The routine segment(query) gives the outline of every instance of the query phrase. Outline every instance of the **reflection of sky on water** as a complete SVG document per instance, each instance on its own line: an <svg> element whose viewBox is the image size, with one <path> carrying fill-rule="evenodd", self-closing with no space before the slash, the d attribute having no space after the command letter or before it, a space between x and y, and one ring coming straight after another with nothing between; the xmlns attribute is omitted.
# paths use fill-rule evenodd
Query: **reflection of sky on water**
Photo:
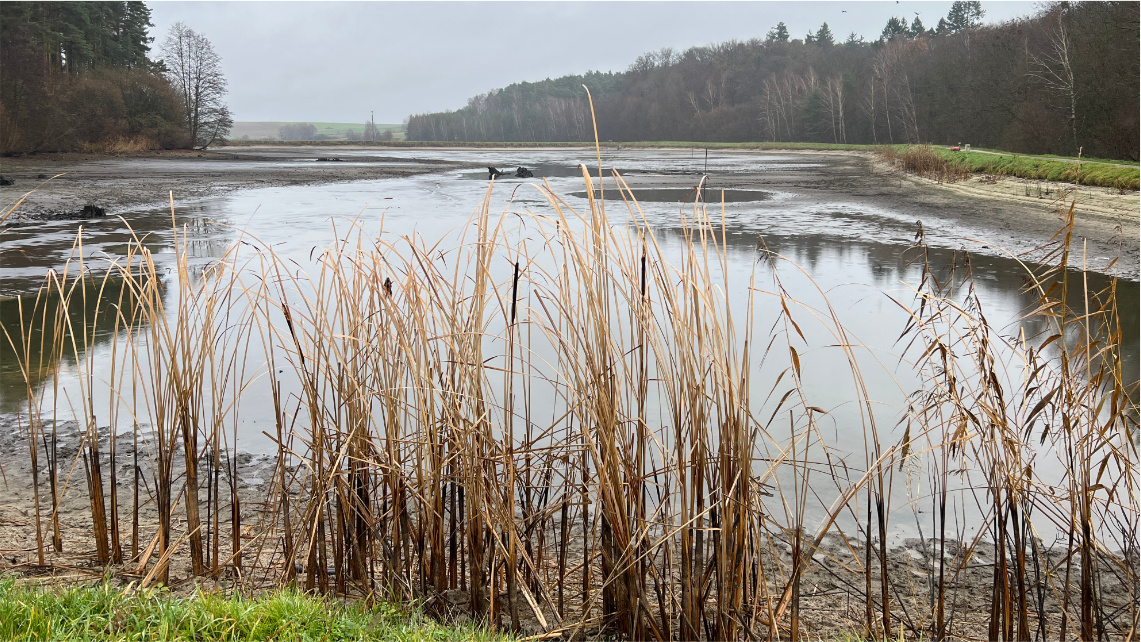
<svg viewBox="0 0 1141 642"><path fill-rule="evenodd" d="M795 298L817 311L826 309L816 287L824 291L851 338L862 344L857 356L889 443L907 395L920 385L913 368L898 361L906 315L891 298L909 306L920 274L916 249L908 249L921 213L874 208L843 201L809 202L778 191L770 199L729 203L724 209L731 305L739 324L744 318L745 288L755 271L759 290L772 290L771 274L755 252L760 234L770 250L786 257L810 273L813 283L790 266L779 267L784 284ZM179 236L185 239L192 268L200 269L214 261L239 239L252 243L237 248L238 262L257 258L253 246L269 247L297 273L311 273L322 250L351 233L351 221L358 221L368 240L384 229L384 238L393 243L404 237L450 249L487 192L486 164L506 170L522 165L534 168L570 206L582 211L586 200L570 195L583 189L581 176L564 151L439 151L438 158L472 164L472 168L402 179L246 190L176 207ZM808 402L830 412L821 418L822 431L838 454L852 454L851 466L863 467L863 431L850 374L825 324L814 321L811 308L792 309L807 338L800 354ZM31 293L48 268L59 268L72 252L77 225L61 222L15 228L0 236L0 294ZM972 255L976 289L989 320L1002 336L1014 336L1022 326L1031 337L1044 329L1019 320L1033 301L1024 291L1023 273L1014 260L986 254ZM493 217L506 211L515 247L538 248L543 239L534 224L510 213L526 211L553 221L554 211L532 180L498 180L490 200ZM705 168L701 152L608 153L607 164L627 168L631 176L694 175ZM244 450L263 451L271 446L261 431L273 432L272 402L266 386L252 385L243 394L239 430ZM154 252L161 271L174 265L170 214L169 210L126 214L126 221ZM684 208L673 202L645 202L641 213L652 226L667 256L680 256L684 244L676 225ZM83 255L97 271L100 258L123 252L123 223L110 219L84 225ZM1125 344L1126 380L1138 379L1138 283L1120 282L1119 293ZM793 172L798 166L796 156L728 156L710 160L710 169L722 172L770 167ZM964 232L934 223L926 225L932 265L943 275ZM25 392L6 352L0 368L0 411L11 412ZM754 399L763 399L788 358L782 353L756 366ZM755 331L767 334L781 309L775 296L757 296ZM608 199L606 206L613 226L625 226L631 219L626 204ZM75 386L76 365L66 360L58 366L62 389ZM92 361L97 364L109 354L108 335L98 333ZM0 303L5 325L13 318L11 300ZM248 357L252 369L265 361L261 347ZM412 158L425 152L392 150L386 156ZM1104 286L1106 278L1091 273L1091 290ZM719 203L709 209L719 223L723 212ZM580 159L593 165L593 153Z"/></svg>

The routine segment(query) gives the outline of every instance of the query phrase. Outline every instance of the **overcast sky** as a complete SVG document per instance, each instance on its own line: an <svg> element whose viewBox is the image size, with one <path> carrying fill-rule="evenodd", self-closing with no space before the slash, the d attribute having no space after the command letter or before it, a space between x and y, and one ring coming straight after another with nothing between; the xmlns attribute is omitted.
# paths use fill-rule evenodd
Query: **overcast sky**
<svg viewBox="0 0 1141 642"><path fill-rule="evenodd" d="M179 20L208 38L220 56L229 85L228 103L236 121L365 122L373 109L377 123L400 123L410 114L461 108L471 96L520 81L534 81L593 70L622 72L641 54L670 46L676 50L734 39L762 38L777 22L784 21L795 39L827 22L837 41L854 32L870 40L876 39L891 15L913 19L917 11L928 28L946 14L952 2L903 2L207 2L151 2L155 59L171 25ZM1001 22L1035 12L1034 2L984 2L985 22Z"/></svg>

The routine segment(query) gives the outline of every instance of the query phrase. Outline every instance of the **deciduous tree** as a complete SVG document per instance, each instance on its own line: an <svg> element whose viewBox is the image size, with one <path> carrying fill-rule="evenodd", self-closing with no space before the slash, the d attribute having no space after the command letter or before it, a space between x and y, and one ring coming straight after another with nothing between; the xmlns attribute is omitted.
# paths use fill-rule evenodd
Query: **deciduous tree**
<svg viewBox="0 0 1141 642"><path fill-rule="evenodd" d="M221 60L208 39L181 22L172 25L162 48L163 61L167 76L180 95L183 105L187 130L194 145L203 149L226 136L232 125L232 119L223 99L227 92L227 82L221 70Z"/></svg>

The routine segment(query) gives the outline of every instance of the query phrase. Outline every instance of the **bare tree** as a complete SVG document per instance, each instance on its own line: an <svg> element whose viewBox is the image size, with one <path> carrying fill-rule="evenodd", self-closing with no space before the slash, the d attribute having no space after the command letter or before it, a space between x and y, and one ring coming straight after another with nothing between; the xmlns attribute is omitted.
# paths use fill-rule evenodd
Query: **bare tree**
<svg viewBox="0 0 1141 642"><path fill-rule="evenodd" d="M847 143L844 116L843 93L843 81L841 77L828 78L825 84L825 97L821 100L821 104L829 119L827 126L832 137L834 143Z"/></svg>
<svg viewBox="0 0 1141 642"><path fill-rule="evenodd" d="M181 22L176 22L170 29L161 51L168 78L180 95L184 108L186 124L193 145L203 149L228 134L233 121L223 99L227 91L227 83L222 73L220 57L216 54L209 40Z"/></svg>
<svg viewBox="0 0 1141 642"><path fill-rule="evenodd" d="M1069 100L1068 115L1074 147L1078 148L1078 140L1076 128L1077 94L1072 61L1073 45L1065 24L1064 9L1055 9L1057 24L1049 33L1049 49L1041 56L1031 55L1033 66L1029 75L1044 84L1048 89L1058 92Z"/></svg>

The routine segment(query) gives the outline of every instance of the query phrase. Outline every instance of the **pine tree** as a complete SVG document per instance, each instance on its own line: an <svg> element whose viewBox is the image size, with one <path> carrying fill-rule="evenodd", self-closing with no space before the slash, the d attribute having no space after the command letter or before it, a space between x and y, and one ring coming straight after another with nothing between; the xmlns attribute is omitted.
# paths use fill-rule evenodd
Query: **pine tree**
<svg viewBox="0 0 1141 642"><path fill-rule="evenodd" d="M951 32L956 32L967 29L974 29L981 25L985 11L982 9L981 4L978 0L956 0L952 5L947 17L947 24Z"/></svg>
<svg viewBox="0 0 1141 642"><path fill-rule="evenodd" d="M824 22L816 33L814 39L816 44L820 46L829 47L834 45L834 40L833 35L826 21Z"/></svg>
<svg viewBox="0 0 1141 642"><path fill-rule="evenodd" d="M915 38L926 35L928 34L923 24L918 15L917 14L912 23L910 29L910 37Z"/></svg>
<svg viewBox="0 0 1141 642"><path fill-rule="evenodd" d="M785 43L789 42L789 32L784 22L778 22L778 24L769 31L766 37L766 42L780 42Z"/></svg>
<svg viewBox="0 0 1141 642"><path fill-rule="evenodd" d="M897 36L907 36L910 32L905 18L890 17L881 34L880 41L886 42Z"/></svg>

